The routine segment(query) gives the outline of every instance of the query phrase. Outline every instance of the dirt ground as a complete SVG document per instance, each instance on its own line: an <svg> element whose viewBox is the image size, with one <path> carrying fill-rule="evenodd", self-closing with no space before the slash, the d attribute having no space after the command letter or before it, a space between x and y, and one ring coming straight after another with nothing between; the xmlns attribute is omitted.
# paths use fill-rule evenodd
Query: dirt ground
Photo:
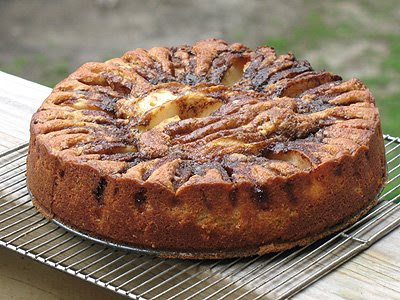
<svg viewBox="0 0 400 300"><path fill-rule="evenodd" d="M400 109L400 1L395 0L379 1L305 1L213 0L193 1L185 0L147 1L109 0L63 1L41 0L0 0L0 70L14 74L46 85L52 86L84 62L104 60L134 48L189 43L208 37L217 37L245 43L253 47L262 44L272 45L280 52L294 51L297 57L309 59L315 68L323 68L341 74L346 78L359 77L369 85L375 94L384 117L383 124L385 132L400 135L400 124L397 119Z"/></svg>

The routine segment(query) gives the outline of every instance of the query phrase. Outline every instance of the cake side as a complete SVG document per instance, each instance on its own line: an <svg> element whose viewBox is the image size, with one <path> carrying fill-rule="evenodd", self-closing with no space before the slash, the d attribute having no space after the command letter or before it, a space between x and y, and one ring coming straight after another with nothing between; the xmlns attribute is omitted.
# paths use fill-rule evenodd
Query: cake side
<svg viewBox="0 0 400 300"><path fill-rule="evenodd" d="M379 124L368 145L362 147L353 155L344 156L339 159L325 163L309 173L300 173L287 178L273 178L260 185L244 182L237 184L223 182L211 172L186 187L179 195L174 194L157 181L148 180L144 183L134 179L109 176L100 173L91 166L69 162L61 162L48 152L39 154L40 147L35 147L35 143L31 144L27 170L29 187L36 199L49 215L76 228L117 242L164 250L184 252L222 252L218 257L223 257L224 251L231 252L237 249L244 251L250 248L250 254L280 250L286 248L278 245L287 243L289 247L308 237L318 236L336 224L343 222L371 205L385 180L385 162ZM52 185L43 187L43 178L52 177Z"/></svg>

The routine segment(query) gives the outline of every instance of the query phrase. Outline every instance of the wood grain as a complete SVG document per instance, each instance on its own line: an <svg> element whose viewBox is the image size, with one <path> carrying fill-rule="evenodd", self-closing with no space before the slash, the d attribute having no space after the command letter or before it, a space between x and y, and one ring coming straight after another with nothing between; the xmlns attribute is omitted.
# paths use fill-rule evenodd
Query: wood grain
<svg viewBox="0 0 400 300"><path fill-rule="evenodd" d="M400 299L400 255L398 251L400 243L400 230L397 229L374 245L334 271L321 279L296 296L295 299L320 299L324 297L328 299L340 298L345 299ZM75 299L120 299L120 296L112 295L107 291L89 284L83 284L81 280L19 257L7 250L0 249L0 294L17 299L24 299L26 295L31 295L31 299L69 299L72 294ZM0 72L0 152L28 140L29 136L29 122L32 114L51 91L51 89L5 73ZM34 280L34 274L40 274L43 280ZM72 293L71 288L79 287L80 293ZM87 296L95 294L95 298Z"/></svg>

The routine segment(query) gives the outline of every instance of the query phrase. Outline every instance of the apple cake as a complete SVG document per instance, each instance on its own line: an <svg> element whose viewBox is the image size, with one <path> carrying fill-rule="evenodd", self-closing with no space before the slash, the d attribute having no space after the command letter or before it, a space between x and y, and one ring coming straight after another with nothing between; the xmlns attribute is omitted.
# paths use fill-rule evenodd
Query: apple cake
<svg viewBox="0 0 400 300"><path fill-rule="evenodd" d="M355 222L373 206L386 178L386 166L379 114L373 96L367 87L358 79L343 80L340 76L322 70L314 71L308 61L296 59L292 53L277 55L272 47L262 46L253 50L240 43L230 44L220 39L206 39L191 45L137 49L103 63L91 62L83 65L57 85L32 118L29 153L27 161L27 181L36 208L48 218L55 219L75 229L105 240L156 251L162 256L201 259L246 256L278 251L310 243Z"/></svg>

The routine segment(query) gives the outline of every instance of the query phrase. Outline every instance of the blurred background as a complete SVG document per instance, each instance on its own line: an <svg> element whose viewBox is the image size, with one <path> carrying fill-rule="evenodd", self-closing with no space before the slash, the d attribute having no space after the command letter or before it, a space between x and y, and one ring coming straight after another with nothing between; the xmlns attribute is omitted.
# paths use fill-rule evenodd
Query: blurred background
<svg viewBox="0 0 400 300"><path fill-rule="evenodd" d="M72 0L68 1L54 0L0 0L0 70L52 87L85 61L103 61L136 47L169 46L196 41L203 38L216 37L244 43L252 47L263 44L274 46L280 54L292 50L298 59L308 59L315 69L325 69L340 74L346 79L357 77L361 79L372 89L381 112L384 133L400 135L400 0L375 1L332 1L310 0L306 1L214 0L167 0L163 1L117 0Z"/></svg>

